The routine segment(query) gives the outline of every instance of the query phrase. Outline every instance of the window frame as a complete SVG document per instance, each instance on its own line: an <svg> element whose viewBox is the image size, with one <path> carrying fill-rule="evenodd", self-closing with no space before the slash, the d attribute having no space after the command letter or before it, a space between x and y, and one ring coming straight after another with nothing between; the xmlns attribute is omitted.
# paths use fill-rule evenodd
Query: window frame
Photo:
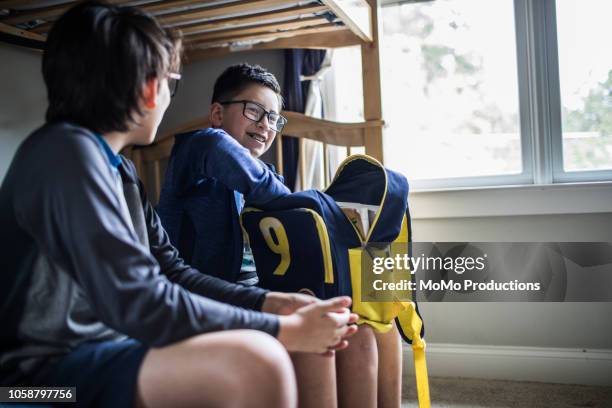
<svg viewBox="0 0 612 408"><path fill-rule="evenodd" d="M563 156L563 138L561 88L559 68L560 67L559 58L558 36L556 10L556 0L545 0L541 2L529 0L533 7L537 9L539 13L545 13L540 19L546 39L547 57L547 73L550 85L549 94L551 117L551 123L550 132L541 136L549 138L552 148L552 183L612 181L612 169L576 171L565 171ZM514 0L518 1L528 1L526 0Z"/></svg>
<svg viewBox="0 0 612 408"><path fill-rule="evenodd" d="M519 126L521 145L522 173L466 177L411 180L411 185L415 191L455 189L460 188L543 185L554 185L566 183L585 183L607 181L612 181L612 170L565 171L563 167L563 134L562 123L556 12L556 0L513 0L514 8L514 17L519 109ZM396 2L383 5L388 6L398 5L404 2Z"/></svg>

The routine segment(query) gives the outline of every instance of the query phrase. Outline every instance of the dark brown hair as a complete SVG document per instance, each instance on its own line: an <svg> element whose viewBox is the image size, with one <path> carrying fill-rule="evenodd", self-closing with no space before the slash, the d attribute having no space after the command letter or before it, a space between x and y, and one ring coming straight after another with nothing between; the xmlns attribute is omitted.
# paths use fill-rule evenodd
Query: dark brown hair
<svg viewBox="0 0 612 408"><path fill-rule="evenodd" d="M46 115L47 121L71 121L96 132L127 131L130 124L137 121L137 115L142 115L140 104L143 87L148 80L156 78L161 80L166 74L180 69L181 40L171 32L162 28L153 17L140 10L130 7L119 7L96 1L87 1L79 4L69 10L55 22L49 34L43 58L42 71L48 94L49 105Z"/></svg>
<svg viewBox="0 0 612 408"><path fill-rule="evenodd" d="M247 87L254 84L264 86L274 91L279 98L281 108L283 104L281 93L281 88L275 76L264 68L258 65L252 65L245 63L229 66L217 79L215 83L211 103L222 102L230 100L240 93Z"/></svg>

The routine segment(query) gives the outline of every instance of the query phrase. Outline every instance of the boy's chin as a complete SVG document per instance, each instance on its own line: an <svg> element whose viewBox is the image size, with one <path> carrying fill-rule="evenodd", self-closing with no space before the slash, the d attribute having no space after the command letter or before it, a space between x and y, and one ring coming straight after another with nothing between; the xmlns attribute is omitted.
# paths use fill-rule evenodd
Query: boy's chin
<svg viewBox="0 0 612 408"><path fill-rule="evenodd" d="M249 148L249 151L253 157L258 158L266 152L265 148Z"/></svg>
<svg viewBox="0 0 612 408"><path fill-rule="evenodd" d="M155 132L152 132L154 133L143 135L138 135L141 137L134 138L136 139L132 141L132 144L136 145L141 146L151 145L155 140Z"/></svg>
<svg viewBox="0 0 612 408"><path fill-rule="evenodd" d="M155 138L157 131L157 127L149 126L146 124L134 128L130 131L129 144L134 145L143 146L152 144L155 140Z"/></svg>
<svg viewBox="0 0 612 408"><path fill-rule="evenodd" d="M149 145L155 142L158 128L158 126L156 126L151 129L147 129L147 130L142 136L142 145Z"/></svg>
<svg viewBox="0 0 612 408"><path fill-rule="evenodd" d="M264 154L268 149L268 147L259 145L257 146L247 146L247 148L253 157L258 158Z"/></svg>

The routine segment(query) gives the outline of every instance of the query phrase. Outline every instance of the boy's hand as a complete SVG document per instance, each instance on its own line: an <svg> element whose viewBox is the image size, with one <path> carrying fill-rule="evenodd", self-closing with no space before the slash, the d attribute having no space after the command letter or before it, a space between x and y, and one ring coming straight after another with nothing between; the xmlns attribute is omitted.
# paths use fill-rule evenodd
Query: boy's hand
<svg viewBox="0 0 612 408"><path fill-rule="evenodd" d="M263 312L280 315L289 315L301 308L310 304L322 301L315 297L299 293L268 292L265 297L261 310Z"/></svg>
<svg viewBox="0 0 612 408"><path fill-rule="evenodd" d="M290 351L319 353L325 355L333 355L333 351L348 347L348 343L345 339L357 331L356 325L351 325L358 320L358 316L350 312L348 308L351 303L350 297L338 297L323 301L315 302L301 308L291 315L279 317L280 326L278 340Z"/></svg>

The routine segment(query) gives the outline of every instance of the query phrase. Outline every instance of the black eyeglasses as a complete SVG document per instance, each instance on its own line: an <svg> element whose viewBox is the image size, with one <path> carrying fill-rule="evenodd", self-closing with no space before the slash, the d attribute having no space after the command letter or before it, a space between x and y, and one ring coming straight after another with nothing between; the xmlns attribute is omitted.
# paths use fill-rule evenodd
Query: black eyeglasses
<svg viewBox="0 0 612 408"><path fill-rule="evenodd" d="M181 74L171 72L167 74L168 81L168 85L170 92L170 96L173 98L178 90L179 83L181 78Z"/></svg>
<svg viewBox="0 0 612 408"><path fill-rule="evenodd" d="M246 118L258 123L266 116L267 116L270 129L276 132L280 132L287 122L287 119L278 113L273 111L268 111L260 104L256 102L245 100L234 100L232 101L228 101L218 102L222 105L235 104L239 103L243 104L243 114Z"/></svg>

